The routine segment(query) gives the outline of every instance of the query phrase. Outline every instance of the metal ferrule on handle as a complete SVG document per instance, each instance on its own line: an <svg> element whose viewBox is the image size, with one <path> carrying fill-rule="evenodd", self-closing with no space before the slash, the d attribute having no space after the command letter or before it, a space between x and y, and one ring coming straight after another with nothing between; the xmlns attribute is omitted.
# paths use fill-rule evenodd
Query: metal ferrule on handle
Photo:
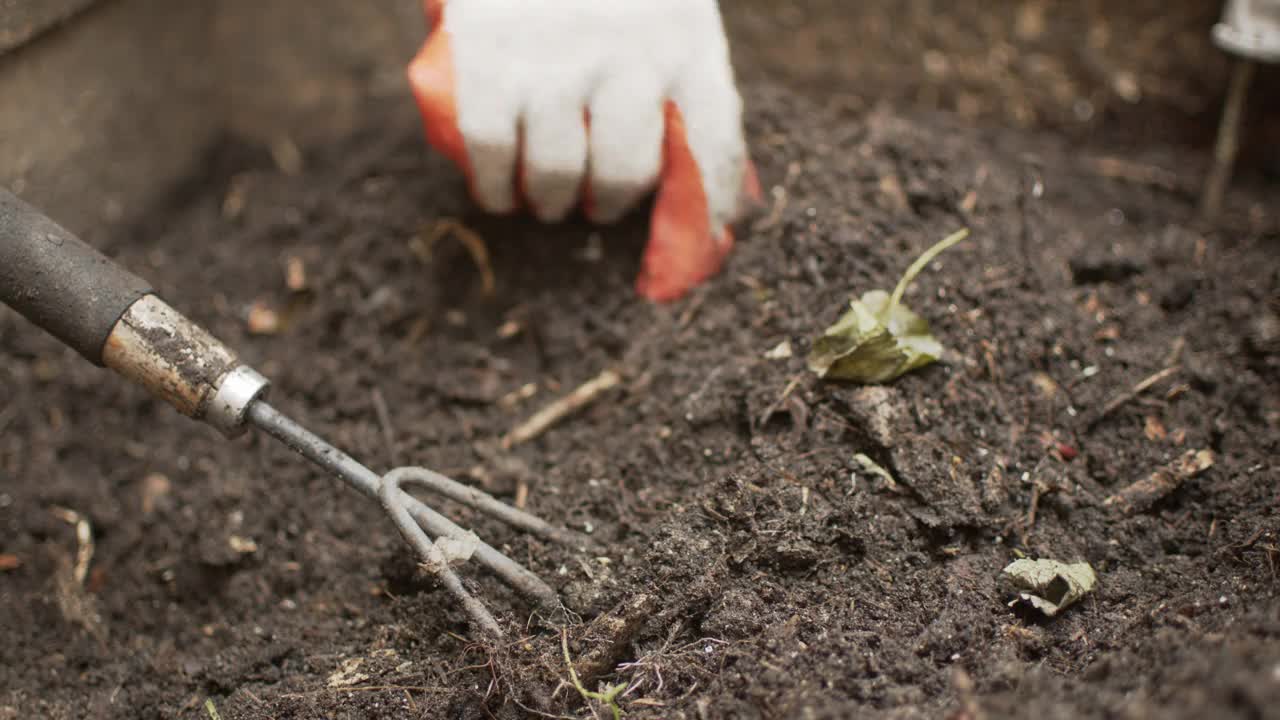
<svg viewBox="0 0 1280 720"><path fill-rule="evenodd" d="M149 284L116 264L59 225L7 191L0 189L0 300L96 364L110 368L142 386L189 417L207 422L230 436L245 430L247 406L264 393L269 383L259 373L241 363L229 348L157 297Z"/></svg>
<svg viewBox="0 0 1280 720"><path fill-rule="evenodd" d="M246 429L246 415L249 405L266 391L269 382L261 374L241 363L229 348L154 295L145 295L130 306L109 334L102 350L103 364L142 386L189 417L207 422L230 437Z"/></svg>

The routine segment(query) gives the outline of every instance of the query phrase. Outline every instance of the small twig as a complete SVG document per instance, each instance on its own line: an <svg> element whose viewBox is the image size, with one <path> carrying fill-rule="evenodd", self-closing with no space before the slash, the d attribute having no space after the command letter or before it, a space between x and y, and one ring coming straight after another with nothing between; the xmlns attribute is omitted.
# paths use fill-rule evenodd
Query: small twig
<svg viewBox="0 0 1280 720"><path fill-rule="evenodd" d="M210 719L211 720L221 720L220 715L212 699L206 699L204 705L206 711Z"/></svg>
<svg viewBox="0 0 1280 720"><path fill-rule="evenodd" d="M616 700L620 693L626 690L627 682L607 687L604 692L588 691L578 677L571 658L568 647L567 629L561 632L561 643L564 657L570 676L573 685L584 699L600 701L607 704L612 713L615 720L620 720L623 713Z"/></svg>
<svg viewBox="0 0 1280 720"><path fill-rule="evenodd" d="M589 404L605 392L621 384L621 376L615 370L605 370L570 393L546 406L508 433L502 440L502 449L508 449L538 437L555 424Z"/></svg>
<svg viewBox="0 0 1280 720"><path fill-rule="evenodd" d="M703 305L708 295L708 291L704 289L698 291L690 301L686 310L682 313L677 321L677 328L683 330L689 326Z"/></svg>
<svg viewBox="0 0 1280 720"><path fill-rule="evenodd" d="M783 214L789 203L789 194L784 186L779 185L772 188L771 193L773 200L771 208L767 216L754 224L753 232L760 233L773 229L781 221Z"/></svg>
<svg viewBox="0 0 1280 720"><path fill-rule="evenodd" d="M1126 515L1145 511L1178 488L1187 480L1198 476L1215 465L1215 454L1211 451L1206 449L1197 451L1189 451L1169 464L1156 470L1149 475L1131 484L1105 500L1103 505L1119 507Z"/></svg>
<svg viewBox="0 0 1280 720"><path fill-rule="evenodd" d="M392 467L397 467L401 465L395 445L395 435L390 413L384 397L379 388L375 387L371 391L371 400L380 425L388 453L388 458Z"/></svg>
<svg viewBox="0 0 1280 720"><path fill-rule="evenodd" d="M794 376L784 388L777 398L766 410L761 413L756 422L759 427L763 427L768 421L782 406L804 378L804 374L802 373Z"/></svg>
<svg viewBox="0 0 1280 720"><path fill-rule="evenodd" d="M524 704L517 698L510 697L511 701L522 710L529 715L554 720L580 720L575 716L560 715L547 713L530 707ZM557 692L564 684L562 680L555 692ZM552 697L555 697L554 691Z"/></svg>
<svg viewBox="0 0 1280 720"><path fill-rule="evenodd" d="M397 685L371 685L367 686L341 687L328 687L305 692L283 694L279 697L287 699L293 699L313 697L331 693L345 693L391 691L397 691L439 694L453 692L451 688L431 686Z"/></svg>
<svg viewBox="0 0 1280 720"><path fill-rule="evenodd" d="M1163 364L1167 367L1175 366L1179 364L1186 347L1186 341L1184 337L1177 337L1172 345L1170 351Z"/></svg>
<svg viewBox="0 0 1280 720"><path fill-rule="evenodd" d="M1174 192L1183 190L1178 174L1158 166L1142 164L1116 157L1105 156L1090 159L1089 164L1095 173L1105 178L1124 181Z"/></svg>
<svg viewBox="0 0 1280 720"><path fill-rule="evenodd" d="M1101 412L1088 423L1088 428L1091 428L1111 415L1120 408L1136 399L1140 395L1154 386L1174 375L1179 371L1180 367L1175 365L1164 369L1144 379L1125 392L1108 402Z"/></svg>
<svg viewBox="0 0 1280 720"><path fill-rule="evenodd" d="M1040 502L1043 497L1061 489L1055 485L1048 485L1036 479L1034 484L1026 521L1026 526L1022 534L1022 543L1026 545L1026 539L1030 534L1034 528L1036 521Z"/></svg>
<svg viewBox="0 0 1280 720"><path fill-rule="evenodd" d="M1242 542L1228 545L1226 549L1238 553L1250 549L1255 545L1266 535L1267 531L1265 527L1259 527L1249 538Z"/></svg>
<svg viewBox="0 0 1280 720"><path fill-rule="evenodd" d="M397 691L431 693L444 693L453 692L449 688L425 686L393 685L378 685L374 686L362 686L339 688L331 688L319 692L361 692L384 691Z"/></svg>

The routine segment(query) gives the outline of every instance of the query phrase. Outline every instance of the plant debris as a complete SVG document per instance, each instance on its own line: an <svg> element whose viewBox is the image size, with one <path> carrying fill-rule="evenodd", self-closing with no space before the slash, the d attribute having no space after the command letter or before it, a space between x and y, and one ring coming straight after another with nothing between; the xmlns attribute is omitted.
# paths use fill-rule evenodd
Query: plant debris
<svg viewBox="0 0 1280 720"><path fill-rule="evenodd" d="M623 379L615 370L605 370L564 397L555 401L509 432L502 440L502 448L508 449L538 437L552 426L569 415L580 410L592 402L605 392L619 385Z"/></svg>
<svg viewBox="0 0 1280 720"><path fill-rule="evenodd" d="M861 471L873 476L879 477L885 482L885 486L890 489L896 489L897 484L891 473L868 456L859 452L853 458L854 462L858 465Z"/></svg>
<svg viewBox="0 0 1280 720"><path fill-rule="evenodd" d="M1088 420L1087 427L1091 429L1103 420L1109 417L1120 408L1133 401L1156 385L1174 376L1180 371L1180 367L1175 364L1149 376L1136 384L1132 388L1113 399L1095 416Z"/></svg>
<svg viewBox="0 0 1280 720"><path fill-rule="evenodd" d="M783 340L777 345L765 353L764 356L766 359L777 360L790 359L793 354L792 346L790 340Z"/></svg>
<svg viewBox="0 0 1280 720"><path fill-rule="evenodd" d="M1127 514L1145 511L1178 488L1187 480L1196 477L1214 466L1216 461L1214 453L1207 449L1189 451L1170 463L1156 470L1149 475L1129 485L1105 500L1104 505L1118 507Z"/></svg>
<svg viewBox="0 0 1280 720"><path fill-rule="evenodd" d="M68 559L60 556L55 576L56 596L59 608L65 620L81 627L100 641L105 641L105 629L94 598L84 587L94 555L93 531L88 519L82 514L68 508L56 507L52 511L54 516L73 526L76 532L77 548L74 564Z"/></svg>
<svg viewBox="0 0 1280 720"><path fill-rule="evenodd" d="M627 689L627 682L607 686L603 692L590 691L583 685L576 672L569 652L567 631L561 630L561 646L564 660L567 667L573 686L584 700L595 700L604 704L611 710L614 720L620 720L623 712L618 704L617 699L622 692Z"/></svg>
<svg viewBox="0 0 1280 720"><path fill-rule="evenodd" d="M422 229L409 243L410 249L425 266L431 263L433 251L439 241L450 236L456 238L467 250L480 274L483 294L487 297L492 296L496 288L496 281L487 244L482 236L459 220L446 218L441 219Z"/></svg>
<svg viewBox="0 0 1280 720"><path fill-rule="evenodd" d="M274 308L270 303L264 300L257 300L249 308L246 319L246 324L250 333L256 335L275 335L280 333L284 325L283 319L279 311Z"/></svg>
<svg viewBox="0 0 1280 720"><path fill-rule="evenodd" d="M963 229L946 238L923 253L908 269L891 294L881 290L868 291L850 303L850 309L816 341L808 357L808 367L823 379L846 380L870 384L885 383L896 379L906 373L937 361L943 353L943 346L931 335L928 321L901 303L904 292L917 276L937 255L966 238L970 231Z"/></svg>
<svg viewBox="0 0 1280 720"><path fill-rule="evenodd" d="M83 586L94 554L94 543L92 527L85 516L71 509L58 507L52 509L54 516L73 526L76 532L77 544L76 560L73 569L74 579L77 585Z"/></svg>
<svg viewBox="0 0 1280 720"><path fill-rule="evenodd" d="M354 686L369 680L369 675L359 671L365 659L356 657L344 660L339 668L330 674L327 679L327 688L344 688Z"/></svg>
<svg viewBox="0 0 1280 720"><path fill-rule="evenodd" d="M1001 571L1020 591L1017 599L1009 603L1011 607L1023 601L1048 617L1053 617L1093 590L1097 579L1092 567L1086 562L1068 564L1053 560L1044 559L1034 560L1024 558L1013 561Z"/></svg>

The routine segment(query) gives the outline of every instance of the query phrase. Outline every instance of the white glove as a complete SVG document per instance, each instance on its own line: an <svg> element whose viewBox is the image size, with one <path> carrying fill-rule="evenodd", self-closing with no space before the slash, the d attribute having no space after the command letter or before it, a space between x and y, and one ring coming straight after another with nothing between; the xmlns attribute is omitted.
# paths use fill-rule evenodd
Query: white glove
<svg viewBox="0 0 1280 720"><path fill-rule="evenodd" d="M744 197L758 198L759 191L745 147L741 99L735 84L721 17L715 0L425 0L433 30L408 71L430 142L465 171L476 202L490 213L515 210L523 200L542 221L560 221L581 199L588 218L605 223L617 220L657 186L658 192L638 290L653 300L673 300L718 271L733 243L729 228L745 208Z"/></svg>

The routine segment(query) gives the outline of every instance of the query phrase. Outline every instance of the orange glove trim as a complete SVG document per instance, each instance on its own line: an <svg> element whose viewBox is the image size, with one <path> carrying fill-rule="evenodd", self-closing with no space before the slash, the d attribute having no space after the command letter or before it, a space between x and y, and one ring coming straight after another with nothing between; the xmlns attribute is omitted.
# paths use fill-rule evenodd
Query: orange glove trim
<svg viewBox="0 0 1280 720"><path fill-rule="evenodd" d="M459 129L455 89L455 77L450 38L442 27L444 0L426 0L427 13L431 20L431 31L424 45L408 66L409 82L419 108L428 142L460 168L469 178L471 173L464 140Z"/></svg>
<svg viewBox="0 0 1280 720"><path fill-rule="evenodd" d="M707 199L699 168L687 141L683 116L675 103L668 101L664 106L665 126L662 173L650 228L650 238L646 247L636 288L642 296L657 302L674 300L717 272L733 247L734 239L728 228L711 229Z"/></svg>

